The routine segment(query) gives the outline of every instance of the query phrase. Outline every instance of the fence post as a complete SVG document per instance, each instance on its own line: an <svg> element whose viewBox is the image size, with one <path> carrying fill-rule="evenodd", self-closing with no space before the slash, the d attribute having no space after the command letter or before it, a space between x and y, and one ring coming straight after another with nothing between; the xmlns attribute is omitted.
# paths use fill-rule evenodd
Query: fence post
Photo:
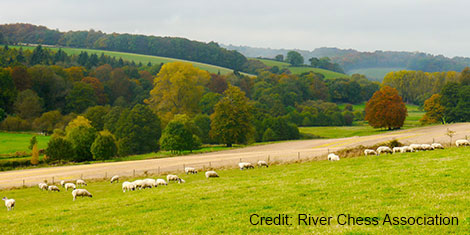
<svg viewBox="0 0 470 235"><path fill-rule="evenodd" d="M329 155L330 152L328 147L328 151L327 149Z"/></svg>
<svg viewBox="0 0 470 235"><path fill-rule="evenodd" d="M242 158L241 159L240 157L239 162L242 162Z"/></svg>
<svg viewBox="0 0 470 235"><path fill-rule="evenodd" d="M133 177L135 177L135 169L133 169Z"/></svg>
<svg viewBox="0 0 470 235"><path fill-rule="evenodd" d="M25 180L23 178L23 187L25 187Z"/></svg>
<svg viewBox="0 0 470 235"><path fill-rule="evenodd" d="M267 161L268 165L270 161L270 156L268 154L268 163Z"/></svg>
<svg viewBox="0 0 470 235"><path fill-rule="evenodd" d="M54 175L52 178L52 184L54 184Z"/></svg>
<svg viewBox="0 0 470 235"><path fill-rule="evenodd" d="M183 166L183 171L185 171L185 167L186 168L184 163Z"/></svg>
<svg viewBox="0 0 470 235"><path fill-rule="evenodd" d="M82 172L80 179L83 179L83 174Z"/></svg>
<svg viewBox="0 0 470 235"><path fill-rule="evenodd" d="M211 162L209 162L209 168L211 168Z"/></svg>
<svg viewBox="0 0 470 235"><path fill-rule="evenodd" d="M205 165L203 165L203 171L205 171Z"/></svg>
<svg viewBox="0 0 470 235"><path fill-rule="evenodd" d="M435 143L435 139L433 137L433 142L431 143Z"/></svg>
<svg viewBox="0 0 470 235"><path fill-rule="evenodd" d="M298 152L298 160L300 160L300 152Z"/></svg>

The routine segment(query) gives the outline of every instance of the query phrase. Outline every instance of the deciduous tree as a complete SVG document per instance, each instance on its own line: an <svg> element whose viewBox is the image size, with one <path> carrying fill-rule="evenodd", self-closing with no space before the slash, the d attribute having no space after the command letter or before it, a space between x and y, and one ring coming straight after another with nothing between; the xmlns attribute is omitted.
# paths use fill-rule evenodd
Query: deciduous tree
<svg viewBox="0 0 470 235"><path fill-rule="evenodd" d="M365 109L366 114L365 118L373 128L384 128L393 129L402 127L405 119L407 115L407 109L402 99L398 94L398 90L388 86L384 86L379 91L375 92L371 99L367 103Z"/></svg>
<svg viewBox="0 0 470 235"><path fill-rule="evenodd" d="M445 122L444 114L445 108L441 104L440 100L442 95L438 94L434 94L428 99L424 102L424 109L426 112L424 116L420 119L420 122L425 123L440 123L444 124Z"/></svg>

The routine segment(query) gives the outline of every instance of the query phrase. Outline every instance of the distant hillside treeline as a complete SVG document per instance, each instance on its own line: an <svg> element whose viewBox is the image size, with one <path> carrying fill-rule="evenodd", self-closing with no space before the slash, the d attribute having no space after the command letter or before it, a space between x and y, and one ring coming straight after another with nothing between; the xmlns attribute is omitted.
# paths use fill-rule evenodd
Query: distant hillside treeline
<svg viewBox="0 0 470 235"><path fill-rule="evenodd" d="M305 61L313 57L320 58L325 57L329 57L333 63L337 63L347 72L354 69L386 67L397 67L420 71L429 72L460 71L470 64L470 58L462 57L456 57L450 58L440 55L437 56L425 53L415 52L376 51L374 52L361 52L351 49L343 49L322 47L312 51L302 50L293 50L300 53L305 59ZM258 57L273 58L277 55L281 54L285 56L291 50L281 49L257 48L244 46L222 45L224 47L231 50L236 50L248 57Z"/></svg>
<svg viewBox="0 0 470 235"><path fill-rule="evenodd" d="M45 27L28 24L6 24L0 26L0 43L6 43L11 44L22 43L65 46L69 47L98 49L161 56L181 59L200 62L230 68L236 70L242 71L247 59L237 51L233 51L222 48L216 43L212 42L208 43L193 41L183 38L150 36L112 33L108 34L98 31L91 30L87 31L77 31L61 32L57 30L52 30Z"/></svg>

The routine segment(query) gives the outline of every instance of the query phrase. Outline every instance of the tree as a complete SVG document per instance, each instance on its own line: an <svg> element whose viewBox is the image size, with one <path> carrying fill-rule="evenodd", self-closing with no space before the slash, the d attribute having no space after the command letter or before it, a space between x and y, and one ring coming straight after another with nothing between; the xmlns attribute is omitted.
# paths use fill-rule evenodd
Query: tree
<svg viewBox="0 0 470 235"><path fill-rule="evenodd" d="M48 157L48 161L52 162L56 161L65 160L72 160L74 155L74 152L73 147L71 142L64 138L60 137L52 137L48 143L48 146L46 150L46 154Z"/></svg>
<svg viewBox="0 0 470 235"><path fill-rule="evenodd" d="M298 66L303 64L304 63L304 59L301 54L295 51L290 51L287 53L286 62L287 62L291 64L293 66Z"/></svg>
<svg viewBox="0 0 470 235"><path fill-rule="evenodd" d="M159 149L158 141L161 135L161 125L159 117L155 114L146 105L138 104L124 117L120 118L117 125L116 136L119 140L119 147L125 147L126 151L119 149L119 155L136 154L146 153L156 151Z"/></svg>
<svg viewBox="0 0 470 235"><path fill-rule="evenodd" d="M89 107L85 112L84 114L85 118L86 118L91 121L91 125L97 130L99 131L103 130L106 121L105 117L109 111L109 107L99 106L92 106L94 107Z"/></svg>
<svg viewBox="0 0 470 235"><path fill-rule="evenodd" d="M95 95L97 98L97 103L100 104L106 104L108 100L108 99L105 93L104 92L104 87L102 83L96 78L92 77L84 77L81 81L81 82L89 84L93 87L95 94Z"/></svg>
<svg viewBox="0 0 470 235"><path fill-rule="evenodd" d="M36 165L39 164L39 152L37 147L37 143L33 145L32 150L31 163L32 165Z"/></svg>
<svg viewBox="0 0 470 235"><path fill-rule="evenodd" d="M37 141L36 136L33 136L30 140L30 144L28 148L31 150L33 149L34 145L38 144L37 143Z"/></svg>
<svg viewBox="0 0 470 235"><path fill-rule="evenodd" d="M439 123L439 122L443 124L445 123L444 112L445 108L442 106L440 101L442 96L439 94L434 94L428 99L424 102L424 109L426 112L424 116L420 119L420 122L425 123Z"/></svg>
<svg viewBox="0 0 470 235"><path fill-rule="evenodd" d="M214 112L214 107L217 102L219 102L222 97L222 95L218 93L210 92L208 92L202 97L199 103L200 110L205 114L209 114L209 115Z"/></svg>
<svg viewBox="0 0 470 235"><path fill-rule="evenodd" d="M373 128L384 128L393 129L402 127L405 119L407 115L407 109L402 99L398 94L397 90L393 88L388 86L383 86L379 91L375 92L371 99L367 103L365 109L366 114L365 118Z"/></svg>
<svg viewBox="0 0 470 235"><path fill-rule="evenodd" d="M6 111L7 113L11 113L12 111L13 104L15 100L17 95L17 91L14 84L12 77L11 77L9 69L6 69L0 68L0 107Z"/></svg>
<svg viewBox="0 0 470 235"><path fill-rule="evenodd" d="M121 117L123 118L127 116L130 111L129 109L118 106L115 106L111 108L111 109L104 117L104 129L108 130L112 133L116 133L118 123Z"/></svg>
<svg viewBox="0 0 470 235"><path fill-rule="evenodd" d="M91 152L93 156L93 159L98 160L106 160L111 158L117 155L117 148L114 136L108 131L101 131L98 135L95 140L91 146Z"/></svg>
<svg viewBox="0 0 470 235"><path fill-rule="evenodd" d="M43 109L43 100L33 91L28 89L19 93L17 98L14 104L14 108L15 112L19 116L24 119L32 119L40 116Z"/></svg>
<svg viewBox="0 0 470 235"><path fill-rule="evenodd" d="M212 143L210 136L210 132L211 124L210 116L205 114L199 114L195 116L193 120L195 125L198 129L199 135L200 140L201 138L202 143L206 143L207 144Z"/></svg>
<svg viewBox="0 0 470 235"><path fill-rule="evenodd" d="M67 131L67 138L72 144L74 151L74 156L72 160L79 162L82 161L86 161L93 160L93 156L91 152L91 147L96 137L96 130L92 127L87 127L82 125Z"/></svg>
<svg viewBox="0 0 470 235"><path fill-rule="evenodd" d="M89 84L88 84L81 82L75 82L72 89L69 93L66 98L67 105L66 107L69 112L73 112L80 113L84 112L87 108L96 105L96 98L95 93L93 87Z"/></svg>
<svg viewBox="0 0 470 235"><path fill-rule="evenodd" d="M6 114L4 110L5 109L0 108L0 122L1 122L6 118Z"/></svg>
<svg viewBox="0 0 470 235"><path fill-rule="evenodd" d="M16 88L20 91L26 90L27 89L31 89L32 84L31 79L29 75L25 66L16 66L12 68L11 72L11 76L14 82Z"/></svg>
<svg viewBox="0 0 470 235"><path fill-rule="evenodd" d="M40 117L35 119L33 123L33 125L34 129L45 133L50 134L52 133L54 129L59 128L63 129L65 127L66 123L64 123L64 119L60 112L56 110L55 111L51 111L43 113Z"/></svg>
<svg viewBox="0 0 470 235"><path fill-rule="evenodd" d="M178 62L165 64L160 71L155 79L153 88L150 93L150 98L145 102L150 105L151 109L157 113L166 122L172 119L173 115L178 114L185 114L192 116L200 111L198 105L204 91L204 86L208 83L210 76L208 72L199 69L188 63Z"/></svg>
<svg viewBox="0 0 470 235"><path fill-rule="evenodd" d="M231 147L233 143L240 144L245 144L253 138L254 132L254 128L252 124L252 113L253 106L243 92L237 87L229 85L228 89L224 93L224 97L216 104L214 112L211 116L211 129L210 133L212 137L220 142L225 144L229 147Z"/></svg>
<svg viewBox="0 0 470 235"><path fill-rule="evenodd" d="M278 138L274 132L271 128L267 128L263 135L262 140L265 142L277 140Z"/></svg>
<svg viewBox="0 0 470 235"><path fill-rule="evenodd" d="M282 61L280 62L284 61L284 56L281 54L277 54L279 55L276 55L274 59L277 61Z"/></svg>
<svg viewBox="0 0 470 235"><path fill-rule="evenodd" d="M173 120L168 123L163 132L160 141L160 145L162 149L172 151L180 152L186 150L192 150L198 147L194 145L198 142L193 138L193 135L189 129L181 122L176 120Z"/></svg>

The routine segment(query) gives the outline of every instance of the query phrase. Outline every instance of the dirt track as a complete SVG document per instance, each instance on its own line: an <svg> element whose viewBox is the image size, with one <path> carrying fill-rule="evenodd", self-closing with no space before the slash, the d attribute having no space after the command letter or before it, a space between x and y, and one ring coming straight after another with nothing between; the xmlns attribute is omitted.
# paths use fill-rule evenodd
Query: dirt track
<svg viewBox="0 0 470 235"><path fill-rule="evenodd" d="M309 158L320 158L330 152L345 148L361 145L368 146L394 139L404 143L430 143L434 140L441 143L448 143L450 139L446 134L448 128L456 132L452 140L464 138L468 135L470 138L470 123L457 123L459 124L433 126L389 132L371 136L330 139L324 139L293 141L235 149L204 154L190 155L169 158L96 164L32 169L2 172L0 174L0 188L16 187L24 184L28 186L36 184L45 180L58 182L63 179L67 180L76 179L82 177L86 179L109 177L116 174L124 176L140 175L146 173L161 173L173 171L180 171L186 166L191 166L202 169L209 167L234 167L240 160L254 162L261 159L273 161L284 161Z"/></svg>

